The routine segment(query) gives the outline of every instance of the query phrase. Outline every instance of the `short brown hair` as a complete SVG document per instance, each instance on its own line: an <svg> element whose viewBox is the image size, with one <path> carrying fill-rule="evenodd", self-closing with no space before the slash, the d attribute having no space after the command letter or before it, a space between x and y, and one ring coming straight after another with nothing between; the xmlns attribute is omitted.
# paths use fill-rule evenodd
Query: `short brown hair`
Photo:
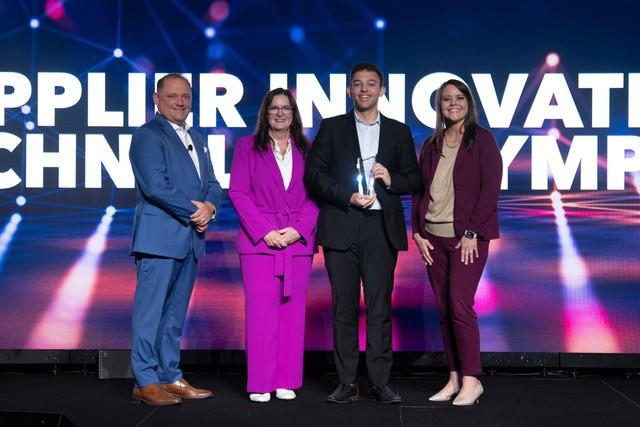
<svg viewBox="0 0 640 427"><path fill-rule="evenodd" d="M156 93L161 91L163 87L166 80L170 79L177 78L181 79L185 81L191 90L191 85L187 78L182 75L183 74L175 73L169 73L158 80L156 87Z"/></svg>

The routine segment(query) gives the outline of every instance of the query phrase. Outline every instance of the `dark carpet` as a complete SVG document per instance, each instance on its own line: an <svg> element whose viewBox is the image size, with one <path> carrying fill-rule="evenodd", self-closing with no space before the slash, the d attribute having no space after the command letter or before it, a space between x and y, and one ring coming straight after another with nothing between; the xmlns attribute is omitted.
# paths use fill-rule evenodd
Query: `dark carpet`
<svg viewBox="0 0 640 427"><path fill-rule="evenodd" d="M28 420L24 412L60 413L74 426L320 426L328 427L354 426L537 426L640 426L640 377L602 374L577 376L555 375L543 377L537 374L521 375L500 374L481 377L486 392L475 407L457 408L448 403L430 403L426 397L439 389L446 379L445 373L422 373L394 376L390 385L402 395L404 403L397 405L382 405L367 397L367 380L360 380L361 400L345 405L326 404L323 399L336 385L336 375L315 375L305 378L305 384L294 401L273 401L262 404L250 402L244 390L245 377L232 373L220 375L197 373L186 376L194 386L214 389L214 398L200 401L187 401L179 406L159 408L129 403L132 380L99 380L95 374L83 375L79 373L5 373L0 373L0 412L0 426L48 425L43 421Z"/></svg>

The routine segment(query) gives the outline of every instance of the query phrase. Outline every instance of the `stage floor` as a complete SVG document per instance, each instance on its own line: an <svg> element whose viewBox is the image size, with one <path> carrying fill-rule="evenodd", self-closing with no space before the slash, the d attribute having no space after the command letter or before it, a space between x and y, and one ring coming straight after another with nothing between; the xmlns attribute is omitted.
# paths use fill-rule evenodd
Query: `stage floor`
<svg viewBox="0 0 640 427"><path fill-rule="evenodd" d="M245 377L239 373L218 375L199 373L189 374L188 379L196 386L215 389L214 397L203 401L188 401L178 406L162 408L131 404L128 399L132 384L131 380L99 380L95 374L63 373L55 376L48 373L4 373L0 374L0 411L35 411L63 413L75 426L279 426L386 426L515 426L636 426L640 417L640 377L636 374L629 379L621 375L583 375L575 378L565 375L511 375L502 373L482 377L485 393L476 407L456 408L447 403L432 403L427 401L427 395L436 391L446 378L445 373L423 373L393 376L390 385L402 395L403 403L399 405L382 405L363 396L361 400L347 405L332 405L324 402L324 397L335 387L336 379L334 374L308 376L295 401L288 402L273 400L266 404L251 403L244 391ZM361 394L366 394L367 380L360 378Z"/></svg>

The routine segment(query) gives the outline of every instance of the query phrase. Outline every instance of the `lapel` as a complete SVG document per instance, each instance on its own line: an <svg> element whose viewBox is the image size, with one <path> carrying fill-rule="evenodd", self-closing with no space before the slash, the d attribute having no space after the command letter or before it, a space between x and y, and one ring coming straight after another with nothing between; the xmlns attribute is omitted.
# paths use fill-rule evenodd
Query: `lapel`
<svg viewBox="0 0 640 427"><path fill-rule="evenodd" d="M391 164L390 160L394 151L392 145L393 147L394 142L391 138L388 133L389 127L385 125L388 119L380 113L380 130L378 148L378 152L376 157L376 161L388 168Z"/></svg>
<svg viewBox="0 0 640 427"><path fill-rule="evenodd" d="M206 163L208 156L206 156L205 152L208 148L205 142L201 141L200 136L197 132L193 132L191 127L188 132L194 145L194 149L196 150L196 155L197 155L200 173L201 188L203 188L205 183L208 180L205 174L208 170ZM197 177L197 170L196 175Z"/></svg>
<svg viewBox="0 0 640 427"><path fill-rule="evenodd" d="M441 157L442 144L445 142L439 142L437 149L432 149L428 160L430 163L429 176L428 182L432 182L439 162ZM453 171L454 177L463 170L463 165L468 155L468 149L463 146L459 147L454 164Z"/></svg>
<svg viewBox="0 0 640 427"><path fill-rule="evenodd" d="M346 114L345 131L345 140L347 143L347 145L350 149L353 159L354 170L357 161L361 156L357 131L356 124L355 114L353 110Z"/></svg>
<svg viewBox="0 0 640 427"><path fill-rule="evenodd" d="M289 186L286 191L288 195L292 194L292 191L297 184L303 182L304 164L304 160L302 154L295 145L294 141L292 139L292 177Z"/></svg>
<svg viewBox="0 0 640 427"><path fill-rule="evenodd" d="M259 154L265 163L271 177L274 182L274 184L282 198L286 201L286 194L284 186L284 182L281 174L277 164L270 143L266 151L261 151Z"/></svg>
<svg viewBox="0 0 640 427"><path fill-rule="evenodd" d="M469 150L461 143L462 145L458 148L458 152L455 160L453 169L454 177L459 173L464 170L462 166L464 163L469 153Z"/></svg>
<svg viewBox="0 0 640 427"><path fill-rule="evenodd" d="M441 152L442 148L441 143L436 143L437 147L430 150L430 155L428 160L430 163L429 177L428 182L432 182L434 177L437 166L441 157Z"/></svg>
<svg viewBox="0 0 640 427"><path fill-rule="evenodd" d="M199 179L197 171L187 150L169 121L157 112L154 119L158 121L174 149L180 153L179 155L183 157L187 162L196 179ZM191 138L194 143L194 148L198 156L201 172L202 174L202 162L200 153L198 153L198 148L193 137Z"/></svg>

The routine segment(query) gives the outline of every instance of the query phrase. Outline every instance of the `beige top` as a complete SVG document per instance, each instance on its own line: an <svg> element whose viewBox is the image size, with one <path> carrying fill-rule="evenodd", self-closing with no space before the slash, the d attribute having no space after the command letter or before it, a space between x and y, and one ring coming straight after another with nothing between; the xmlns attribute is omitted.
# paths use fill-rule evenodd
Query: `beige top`
<svg viewBox="0 0 640 427"><path fill-rule="evenodd" d="M455 196L453 178L453 170L460 144L452 148L448 146L445 141L443 145L441 157L438 163L430 188L430 200L427 212L425 216L426 221L425 226L425 230L434 235L441 237L455 237L454 224L454 208Z"/></svg>

